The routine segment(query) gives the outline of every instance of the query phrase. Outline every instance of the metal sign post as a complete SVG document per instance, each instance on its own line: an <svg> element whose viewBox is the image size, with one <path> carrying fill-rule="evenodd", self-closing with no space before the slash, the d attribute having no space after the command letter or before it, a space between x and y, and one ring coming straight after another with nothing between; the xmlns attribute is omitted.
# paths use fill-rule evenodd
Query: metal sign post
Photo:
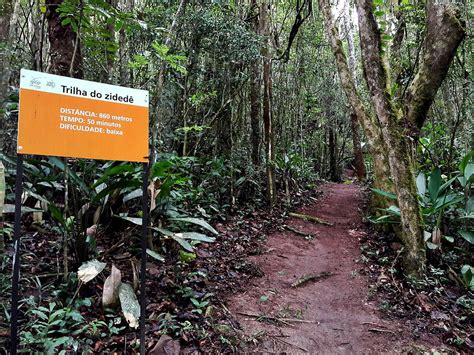
<svg viewBox="0 0 474 355"><path fill-rule="evenodd" d="M141 258L140 281L140 354L146 354L145 349L145 323L146 319L145 315L146 309L146 283L147 243L147 236L149 220L148 195L147 191L148 187L148 179L150 167L150 163L143 163L143 183L142 188L143 192L142 197L142 212L141 245Z"/></svg>
<svg viewBox="0 0 474 355"><path fill-rule="evenodd" d="M140 309L140 343L141 353L145 354L146 270L147 246L147 235L149 219L148 196L147 191L151 160L148 155L149 119L149 95L148 91L93 82L22 69L20 83L20 96L17 149L18 156L16 170L15 199L14 247L13 264L11 318L11 342L10 353L16 355L18 346L18 307L20 268L21 200L22 196L23 158L25 154L139 162L143 163L143 190L142 203L143 211L141 236Z"/></svg>
<svg viewBox="0 0 474 355"><path fill-rule="evenodd" d="M16 170L15 195L15 206L14 229L14 246L13 263L12 286L11 317L10 338L11 340L10 355L17 355L18 337L18 297L20 269L20 255L19 250L20 246L21 224L21 204L23 185L22 187L23 173L23 155L19 153L17 157Z"/></svg>
<svg viewBox="0 0 474 355"><path fill-rule="evenodd" d="M23 155L18 153L16 171L15 194L14 244L13 263L12 287L10 337L11 341L10 350L10 355L16 355L19 343L18 340L18 301L19 297L20 261L21 221L21 204L23 185L22 186L23 176ZM146 278L147 248L147 236L149 220L148 180L150 168L150 163L143 163L142 202L142 217L141 240L141 258L140 281L140 354L145 354L146 324Z"/></svg>

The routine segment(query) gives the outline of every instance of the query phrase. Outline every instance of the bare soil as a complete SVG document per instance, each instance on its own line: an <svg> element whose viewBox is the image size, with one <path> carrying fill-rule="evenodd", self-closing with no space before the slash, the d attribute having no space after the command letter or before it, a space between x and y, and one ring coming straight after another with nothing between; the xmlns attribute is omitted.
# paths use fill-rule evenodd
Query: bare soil
<svg viewBox="0 0 474 355"><path fill-rule="evenodd" d="M236 316L248 341L248 351L298 353L305 352L329 354L402 352L422 348L414 344L410 330L398 320L388 319L378 310L376 299L369 295L368 281L360 261L360 240L366 235L360 211L361 191L357 185L328 183L321 187L325 194L317 202L303 208L297 212L320 218L332 224L328 225L314 223L291 217L286 223L289 227L315 236L311 241L292 231L276 232L268 237L265 254L250 257L251 261L257 264L264 273L264 277L252 279L245 292L230 297L227 302L230 312ZM291 285L307 275L328 272L333 275L311 282L307 282L295 287Z"/></svg>

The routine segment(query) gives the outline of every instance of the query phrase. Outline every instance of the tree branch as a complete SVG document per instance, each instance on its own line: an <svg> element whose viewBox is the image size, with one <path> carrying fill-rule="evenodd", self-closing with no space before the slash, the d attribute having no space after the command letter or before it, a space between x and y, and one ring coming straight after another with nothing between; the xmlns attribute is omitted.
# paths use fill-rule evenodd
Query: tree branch
<svg viewBox="0 0 474 355"><path fill-rule="evenodd" d="M312 12L312 0L304 0L300 7L299 4L299 0L297 3L296 15L294 23L290 32L289 37L288 44L286 49L281 56L276 59L279 60L283 60L286 64L289 60L290 52L292 44L302 24L311 16ZM307 12L303 17L302 13L306 6Z"/></svg>
<svg viewBox="0 0 474 355"><path fill-rule="evenodd" d="M461 43L465 35L465 23L461 16L459 8L452 3L441 4L433 0L429 0L427 6L426 28L427 27L422 58L418 71L408 90L407 97L407 115L408 121L415 124L420 130L425 121L427 113L441 84L447 75L450 64L456 53L457 49Z"/></svg>

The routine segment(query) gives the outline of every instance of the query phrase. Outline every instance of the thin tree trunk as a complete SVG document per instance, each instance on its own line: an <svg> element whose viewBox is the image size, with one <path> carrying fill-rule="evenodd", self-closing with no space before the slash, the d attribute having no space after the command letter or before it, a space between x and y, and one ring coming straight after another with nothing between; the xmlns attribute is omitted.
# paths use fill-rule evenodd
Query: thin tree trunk
<svg viewBox="0 0 474 355"><path fill-rule="evenodd" d="M337 145L336 136L332 122L328 122L328 132L329 138L328 136L329 142L328 140L329 156L329 162L330 180L335 182L339 181L339 178L337 170Z"/></svg>
<svg viewBox="0 0 474 355"><path fill-rule="evenodd" d="M263 60L263 81L264 85L263 104L263 121L265 140L266 171L267 189L267 201L269 206L273 206L276 200L276 187L274 161L275 155L273 142L274 138L271 101L272 84L271 69L270 39L268 13L268 5L264 2L261 6L261 21L265 36L265 43L262 50Z"/></svg>
<svg viewBox="0 0 474 355"><path fill-rule="evenodd" d="M158 137L160 130L160 122L157 113L161 102L164 85L164 81L166 73L166 63L162 63L159 70L157 81L155 86L156 92L155 96L157 101L154 104L156 110L155 115L155 119L151 123L151 129L152 149L156 149L156 144L159 140ZM179 23L179 21L183 16L185 12L188 0L181 0L171 25L168 31L168 35L165 40L164 45L169 48L173 45L173 36ZM157 154L153 154L154 158L158 156Z"/></svg>
<svg viewBox="0 0 474 355"><path fill-rule="evenodd" d="M394 191L390 177L387 153L378 120L365 108L359 94L345 54L341 40L339 38L339 32L336 26L331 10L330 2L327 0L319 0L320 8L323 15L327 34L334 54L342 87L346 95L351 107L364 131L368 144L370 154L374 162L374 186L379 189L386 191ZM387 207L391 202L379 195L374 195L371 202L372 208L382 208Z"/></svg>
<svg viewBox="0 0 474 355"><path fill-rule="evenodd" d="M261 109L260 94L261 90L260 59L258 58L251 63L250 70L250 115L251 133L250 131L252 150L251 154L253 165L257 168L260 164L260 154L261 136L260 113ZM256 34L260 34L259 8L256 0L252 0L251 2L254 30Z"/></svg>
<svg viewBox="0 0 474 355"><path fill-rule="evenodd" d="M354 161L354 165L356 176L359 181L365 181L366 177L366 169L364 160L362 150L359 132L359 123L357 119L357 115L353 112L351 112L350 116L353 147Z"/></svg>
<svg viewBox="0 0 474 355"><path fill-rule="evenodd" d="M365 181L366 177L366 171L362 149L360 139L359 129L360 125L355 112L351 110L350 118L351 122L351 128L353 145L354 163L355 172L358 180L361 181ZM357 88L355 57L355 52L353 36L353 28L351 19L350 2L346 0L344 12L344 26L347 38L348 50L349 57L348 60L349 69L352 75L352 79L356 88Z"/></svg>

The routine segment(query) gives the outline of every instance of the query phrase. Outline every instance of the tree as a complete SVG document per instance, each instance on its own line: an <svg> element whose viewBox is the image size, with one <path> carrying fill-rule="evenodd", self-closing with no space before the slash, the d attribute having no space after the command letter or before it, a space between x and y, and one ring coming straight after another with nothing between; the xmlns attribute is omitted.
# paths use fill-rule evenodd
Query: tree
<svg viewBox="0 0 474 355"><path fill-rule="evenodd" d="M50 69L50 73L78 78L83 78L82 57L81 52L80 35L79 31L81 26L83 7L84 3L80 0L78 6L79 10L79 14L78 18L61 18L59 11L61 5L63 4L64 0L46 0L45 4L47 8L46 17L48 21L48 37L50 45L49 51L51 56ZM72 24L74 22L74 29Z"/></svg>
<svg viewBox="0 0 474 355"><path fill-rule="evenodd" d="M354 165L356 177L360 181L365 181L366 177L366 169L361 144L359 131L360 125L355 112L351 110L350 116L353 145ZM356 59L353 32L353 26L351 18L350 1L346 1L344 5L344 30L346 34L347 45L349 57L348 62L349 67L355 87L357 87L356 72Z"/></svg>
<svg viewBox="0 0 474 355"><path fill-rule="evenodd" d="M439 4L434 1L428 1L426 8L425 36L422 55L418 70L407 91L406 97L403 90L397 97L394 93L389 62L387 58L387 50L382 38L384 34L376 19L373 2L369 0L356 0L359 27L360 43L365 80L370 94L372 107L376 120L370 118L363 106L351 79L338 34L333 22L328 1L321 0L320 4L325 17L333 49L335 53L341 79L345 84L346 94L364 129L373 150L382 150L388 153L388 165L399 205L401 220L401 238L405 246L404 266L408 273L417 276L425 269L425 250L421 227L421 216L418 204L415 180L415 151L420 130L426 118L427 113L441 84L447 73L451 62L464 36L464 23L455 4ZM373 135L375 131L380 129L380 133ZM378 139L369 139L371 135Z"/></svg>
<svg viewBox="0 0 474 355"><path fill-rule="evenodd" d="M268 205L273 206L276 200L275 162L274 133L272 107L272 75L271 71L272 67L272 60L270 48L270 25L268 13L269 4L263 1L260 8L260 19L265 39L262 50L263 62L263 84L264 88L263 95L263 121L264 133L265 151L267 194Z"/></svg>

